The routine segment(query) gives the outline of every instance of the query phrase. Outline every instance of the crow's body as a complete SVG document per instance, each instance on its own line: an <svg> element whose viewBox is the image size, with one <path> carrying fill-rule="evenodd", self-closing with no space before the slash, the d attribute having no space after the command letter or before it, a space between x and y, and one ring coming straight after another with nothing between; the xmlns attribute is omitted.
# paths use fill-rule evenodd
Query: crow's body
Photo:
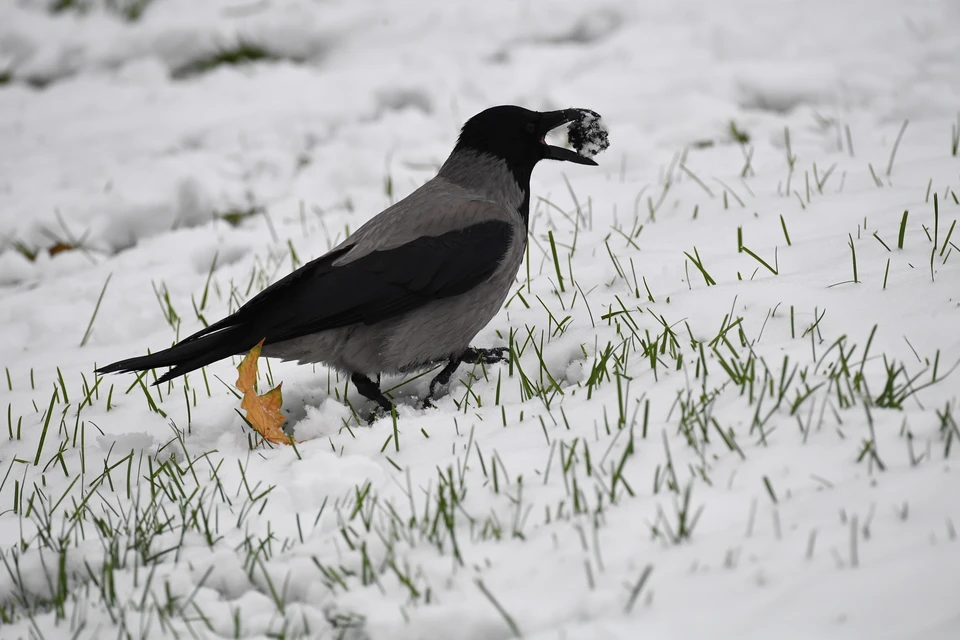
<svg viewBox="0 0 960 640"><path fill-rule="evenodd" d="M405 372L446 360L466 350L473 337L494 317L504 302L522 260L526 245L526 226L519 213L523 195L519 189L497 193L483 193L457 183L464 175L447 177L442 169L439 175L403 200L404 207L392 207L398 220L410 217L403 236L391 236L388 229L382 229L387 217L374 219L332 252L347 251L334 264L341 268L366 268L362 276L372 276L368 295L375 301L371 315L360 321L319 333L313 332L264 347L264 355L302 362L325 362L341 370L368 374ZM443 203L443 215L431 219L429 226L417 218L418 203ZM485 175L506 171L501 161L474 161L470 165L482 164ZM377 270L371 262L394 263L405 265L397 274ZM392 276L402 282L395 288L383 283Z"/></svg>
<svg viewBox="0 0 960 640"><path fill-rule="evenodd" d="M158 380L163 382L226 357L243 353L264 340L263 355L306 363L324 363L350 374L359 392L386 408L391 406L371 377L414 370L440 362L449 363L431 384L430 397L447 382L460 361L497 361L503 350L470 350L470 341L499 311L514 281L526 248L530 172L540 158L551 157L586 164L596 164L568 150L547 146L542 140L546 131L573 119L576 110L540 114L515 107L499 107L483 112L465 125L457 146L435 178L369 221L327 254L307 264L264 290L233 314L161 352L106 365L99 372L134 371L166 366L174 367Z"/></svg>

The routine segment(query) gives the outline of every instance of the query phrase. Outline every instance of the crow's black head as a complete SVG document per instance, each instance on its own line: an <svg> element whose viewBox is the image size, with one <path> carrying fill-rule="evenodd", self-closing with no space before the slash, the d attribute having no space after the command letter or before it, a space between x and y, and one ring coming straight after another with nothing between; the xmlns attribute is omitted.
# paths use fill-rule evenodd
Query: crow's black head
<svg viewBox="0 0 960 640"><path fill-rule="evenodd" d="M567 123L581 118L581 111L576 109L545 112L532 111L516 106L498 106L487 109L468 120L462 129L455 151L468 150L491 155L504 161L522 184L524 176L528 180L534 166L542 159L552 159L588 165L597 165L593 160L568 149L549 145L544 140L548 132Z"/></svg>

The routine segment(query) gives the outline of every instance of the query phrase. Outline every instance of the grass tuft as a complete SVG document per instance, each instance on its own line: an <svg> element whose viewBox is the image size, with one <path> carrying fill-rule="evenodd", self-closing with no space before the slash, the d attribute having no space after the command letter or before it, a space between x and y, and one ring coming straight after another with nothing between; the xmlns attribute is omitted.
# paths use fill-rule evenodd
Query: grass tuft
<svg viewBox="0 0 960 640"><path fill-rule="evenodd" d="M951 155L956 158L960 152L960 112L957 113L957 122L952 124L951 125L951 141L950 139Z"/></svg>
<svg viewBox="0 0 960 640"><path fill-rule="evenodd" d="M891 175L897 151L902 138L909 123L909 120L904 120L902 125L895 140L891 153L886 171L887 178Z"/></svg>
<svg viewBox="0 0 960 640"><path fill-rule="evenodd" d="M524 637L512 616L508 613L502 605L486 586L482 580L477 577L475 584L481 592L494 607L504 620L509 628L514 637L519 638Z"/></svg>
<svg viewBox="0 0 960 640"><path fill-rule="evenodd" d="M128 22L136 22L141 18L148 7L152 4L153 0L105 0L103 7L107 12L119 17ZM82 15L91 11L94 7L94 3L90 0L54 0L47 10L55 14L71 11Z"/></svg>
<svg viewBox="0 0 960 640"><path fill-rule="evenodd" d="M287 55L271 50L265 45L241 38L235 44L227 46L221 46L210 52L193 59L173 69L171 73L172 78L179 80L187 79L208 73L222 66L238 66L261 62L270 62L289 61L301 63L303 59Z"/></svg>
<svg viewBox="0 0 960 640"><path fill-rule="evenodd" d="M261 206L256 206L252 205L246 208L240 208L230 209L221 213L215 213L214 216L226 222L233 227L239 227L244 221L257 215L264 214L266 210Z"/></svg>
<svg viewBox="0 0 960 640"><path fill-rule="evenodd" d="M108 275L108 276L99 295L91 317L79 346L84 348L91 334L96 317L108 286L112 277L112 273Z"/></svg>

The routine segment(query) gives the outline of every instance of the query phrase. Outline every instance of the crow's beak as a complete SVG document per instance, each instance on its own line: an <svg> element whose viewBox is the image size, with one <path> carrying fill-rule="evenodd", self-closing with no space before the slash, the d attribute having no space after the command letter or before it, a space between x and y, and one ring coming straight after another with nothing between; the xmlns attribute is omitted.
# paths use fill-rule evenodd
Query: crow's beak
<svg viewBox="0 0 960 640"><path fill-rule="evenodd" d="M539 132L542 139L550 131L570 122L577 120L581 117L581 113L575 109L566 109L557 111L545 112L540 113ZM596 162L590 158L581 155L570 149L549 145L544 140L544 158L562 161L568 161L579 164L597 166Z"/></svg>

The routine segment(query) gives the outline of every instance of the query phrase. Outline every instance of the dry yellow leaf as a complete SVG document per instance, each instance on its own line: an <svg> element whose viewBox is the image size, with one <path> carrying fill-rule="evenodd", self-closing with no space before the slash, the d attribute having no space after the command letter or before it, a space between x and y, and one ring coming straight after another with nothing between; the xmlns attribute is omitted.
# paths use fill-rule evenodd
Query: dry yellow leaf
<svg viewBox="0 0 960 640"><path fill-rule="evenodd" d="M55 244L48 248L49 255L54 256L58 254L63 252L68 251L75 249L75 247L69 244L59 241L55 243Z"/></svg>
<svg viewBox="0 0 960 640"><path fill-rule="evenodd" d="M286 419L280 411L282 402L281 383L275 388L263 395L258 395L255 388L258 368L257 363L263 344L262 339L243 359L237 369L239 374L236 386L243 394L241 409L245 409L247 419L256 431L266 440L275 444L291 444L291 438L285 434L281 428Z"/></svg>

